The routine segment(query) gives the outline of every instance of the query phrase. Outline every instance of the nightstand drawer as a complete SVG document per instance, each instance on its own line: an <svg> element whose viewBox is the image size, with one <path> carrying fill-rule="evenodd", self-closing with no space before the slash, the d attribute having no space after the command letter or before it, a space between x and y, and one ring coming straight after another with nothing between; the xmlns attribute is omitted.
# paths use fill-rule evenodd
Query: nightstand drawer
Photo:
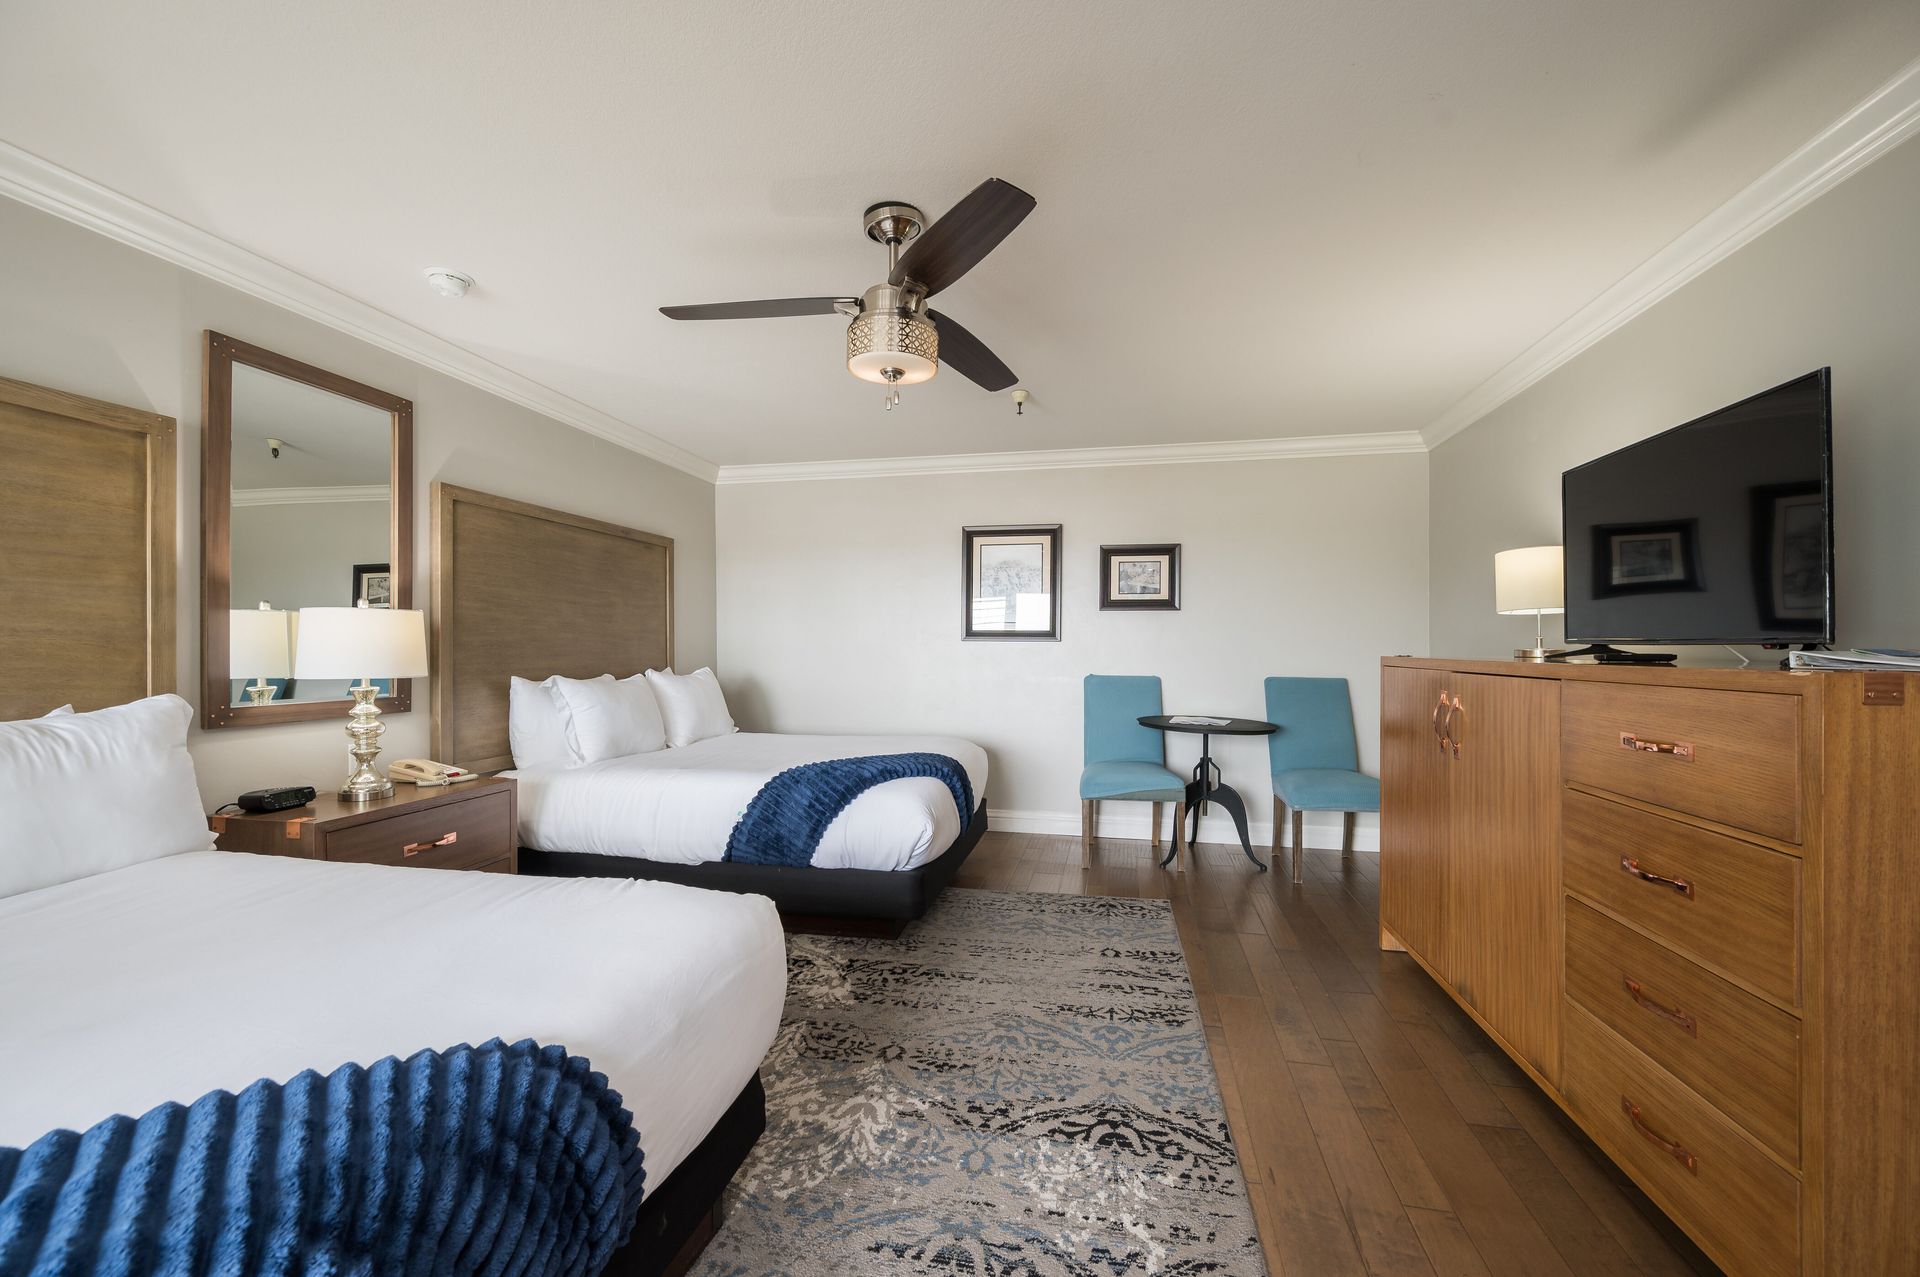
<svg viewBox="0 0 1920 1277"><path fill-rule="evenodd" d="M333 861L455 869L481 868L511 856L514 835L507 791L495 790L468 799L420 810L401 809L389 817L326 832L321 845L321 857Z"/></svg>

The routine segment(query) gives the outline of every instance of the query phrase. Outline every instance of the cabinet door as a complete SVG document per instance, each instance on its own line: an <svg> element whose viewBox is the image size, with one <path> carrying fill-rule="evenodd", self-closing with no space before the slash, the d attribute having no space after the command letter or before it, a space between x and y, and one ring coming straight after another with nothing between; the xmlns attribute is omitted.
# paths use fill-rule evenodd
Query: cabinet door
<svg viewBox="0 0 1920 1277"><path fill-rule="evenodd" d="M1441 973L1450 973L1447 917L1449 908L1447 859L1449 830L1447 791L1451 764L1437 728L1442 695L1452 677L1435 670L1389 667L1383 670L1381 863L1380 904L1382 928Z"/></svg>
<svg viewBox="0 0 1920 1277"><path fill-rule="evenodd" d="M1450 733L1458 749L1451 759L1448 793L1452 959L1448 972L1458 992L1508 1044L1552 1082L1558 1078L1563 951L1561 933L1559 687L1554 680L1484 675L1452 676L1450 689L1460 703L1450 718Z"/></svg>

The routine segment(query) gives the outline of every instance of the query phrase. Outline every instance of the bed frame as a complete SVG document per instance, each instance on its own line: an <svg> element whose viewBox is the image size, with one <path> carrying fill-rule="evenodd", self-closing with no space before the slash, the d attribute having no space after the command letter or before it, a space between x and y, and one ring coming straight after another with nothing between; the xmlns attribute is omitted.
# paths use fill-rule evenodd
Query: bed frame
<svg viewBox="0 0 1920 1277"><path fill-rule="evenodd" d="M672 665L673 543L670 538L436 481L433 487L433 757L483 773L512 767L508 733L509 678L624 676ZM927 865L900 872L722 863L679 865L632 858L521 849L519 871L524 874L648 879L771 897L789 929L895 935L925 913L987 829L984 803L952 847Z"/></svg>
<svg viewBox="0 0 1920 1277"><path fill-rule="evenodd" d="M611 1257L603 1277L679 1277L690 1269L717 1231L721 1221L723 1193L766 1127L765 1092L757 1072L710 1132L666 1179L651 1189L640 1208L630 1240Z"/></svg>

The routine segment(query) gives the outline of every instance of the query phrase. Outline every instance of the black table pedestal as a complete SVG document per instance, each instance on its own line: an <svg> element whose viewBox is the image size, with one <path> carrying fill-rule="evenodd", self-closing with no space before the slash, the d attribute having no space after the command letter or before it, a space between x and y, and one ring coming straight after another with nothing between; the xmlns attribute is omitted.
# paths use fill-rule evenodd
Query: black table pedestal
<svg viewBox="0 0 1920 1277"><path fill-rule="evenodd" d="M1203 733L1200 759L1185 790L1185 802L1191 818L1191 832L1186 840L1189 847L1196 845L1203 807L1208 803L1219 803L1233 819L1245 855L1258 870L1266 873L1269 867L1252 852L1245 804L1238 792L1218 778L1219 770L1210 757L1210 737ZM1165 867L1173 860L1175 852L1171 850L1161 866Z"/></svg>

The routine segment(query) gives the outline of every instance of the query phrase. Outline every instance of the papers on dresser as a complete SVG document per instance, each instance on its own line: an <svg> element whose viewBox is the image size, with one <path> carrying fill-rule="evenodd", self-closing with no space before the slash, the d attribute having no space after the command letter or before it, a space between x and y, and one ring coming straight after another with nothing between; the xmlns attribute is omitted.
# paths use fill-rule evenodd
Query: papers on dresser
<svg viewBox="0 0 1920 1277"><path fill-rule="evenodd" d="M1185 726L1221 727L1230 725L1231 719L1205 716L1177 715L1169 717L1168 721L1173 724Z"/></svg>
<svg viewBox="0 0 1920 1277"><path fill-rule="evenodd" d="M1863 670L1880 669L1920 671L1920 650L1890 649L1854 649L1834 652L1796 651L1790 653L1789 664L1792 669L1827 670Z"/></svg>

